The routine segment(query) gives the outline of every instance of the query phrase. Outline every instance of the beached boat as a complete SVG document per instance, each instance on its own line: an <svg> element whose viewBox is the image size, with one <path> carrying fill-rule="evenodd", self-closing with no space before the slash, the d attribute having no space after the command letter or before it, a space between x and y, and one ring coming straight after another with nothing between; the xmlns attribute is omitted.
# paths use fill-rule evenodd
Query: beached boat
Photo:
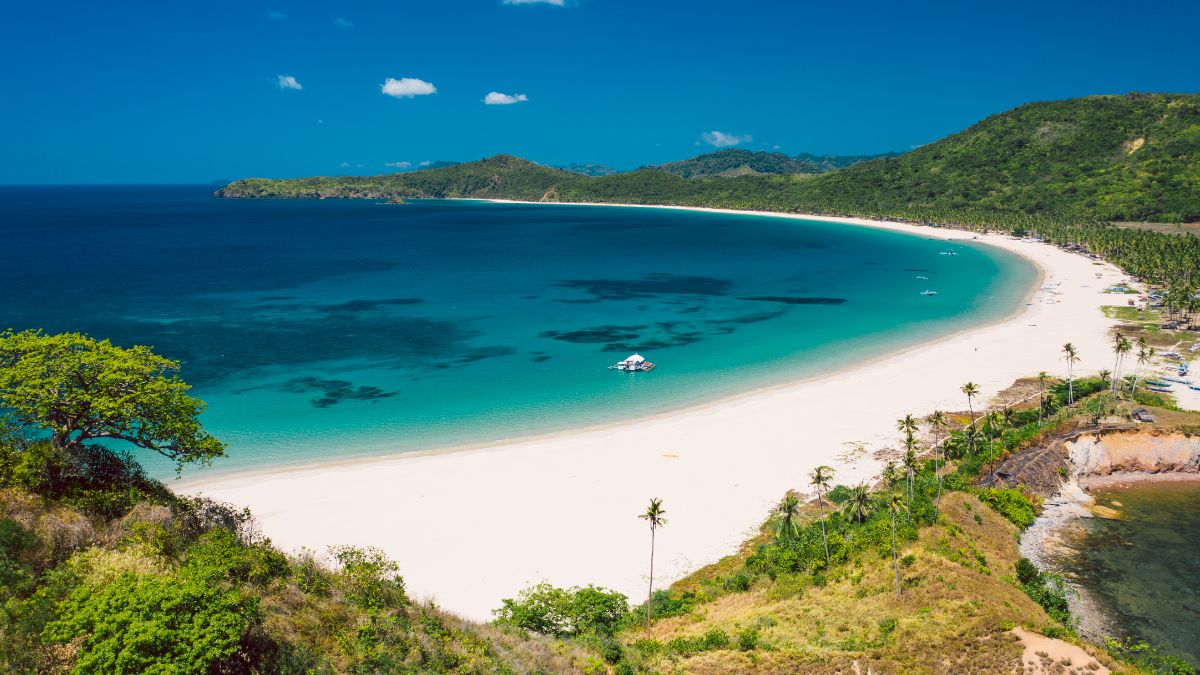
<svg viewBox="0 0 1200 675"><path fill-rule="evenodd" d="M1151 391L1159 393L1170 393L1174 390L1169 386L1147 386L1146 388Z"/></svg>
<svg viewBox="0 0 1200 675"><path fill-rule="evenodd" d="M655 368L656 364L648 361L639 354L636 353L617 363L608 368L613 369L623 372L649 372Z"/></svg>
<svg viewBox="0 0 1200 675"><path fill-rule="evenodd" d="M926 296L933 296L938 294L938 292L937 291L929 290L925 290L921 292L921 295Z"/></svg>

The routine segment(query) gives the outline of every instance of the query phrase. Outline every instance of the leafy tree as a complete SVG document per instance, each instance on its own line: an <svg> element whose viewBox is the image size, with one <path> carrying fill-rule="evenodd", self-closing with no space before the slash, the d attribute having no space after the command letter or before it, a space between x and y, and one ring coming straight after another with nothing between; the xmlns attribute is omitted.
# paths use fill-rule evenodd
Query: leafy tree
<svg viewBox="0 0 1200 675"><path fill-rule="evenodd" d="M649 522L651 533L651 547L648 598L646 608L647 632L650 626L650 600L653 595L653 577L656 530L667 523L665 516L666 511L662 507L662 501L658 498L651 498L648 509L638 517Z"/></svg>
<svg viewBox="0 0 1200 675"><path fill-rule="evenodd" d="M7 409L7 417L19 426L46 430L56 448L83 447L87 441L105 439L124 441L137 447L152 450L176 462L177 471L190 462L205 464L224 455L225 446L205 431L198 420L206 404L188 395L189 386L172 374L179 369L179 363L156 355L147 347L122 348L75 333L45 335L39 331L9 332L0 333L0 408Z"/></svg>
<svg viewBox="0 0 1200 675"><path fill-rule="evenodd" d="M606 636L614 634L629 611L626 596L617 592L593 586L562 589L544 582L522 590L516 599L503 599L501 608L494 611L497 623L513 626L545 635L557 637L573 637L590 634Z"/></svg>
<svg viewBox="0 0 1200 675"><path fill-rule="evenodd" d="M940 501L942 490L942 479L941 470L939 466L939 452L941 449L941 433L946 427L948 422L945 412L940 410L936 410L928 416L927 420L934 434L934 445L935 473L937 481L937 497L935 503L935 519L940 508Z"/></svg>

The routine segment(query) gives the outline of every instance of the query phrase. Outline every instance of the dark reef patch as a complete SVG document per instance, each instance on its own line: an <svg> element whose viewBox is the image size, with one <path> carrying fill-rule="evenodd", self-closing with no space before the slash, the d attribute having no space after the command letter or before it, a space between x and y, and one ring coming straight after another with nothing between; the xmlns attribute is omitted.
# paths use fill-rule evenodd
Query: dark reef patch
<svg viewBox="0 0 1200 675"><path fill-rule="evenodd" d="M504 346L489 346L469 349L460 357L455 362L463 365L490 358L511 355L517 352L515 348Z"/></svg>
<svg viewBox="0 0 1200 675"><path fill-rule="evenodd" d="M761 312L720 319L705 320L707 324L716 325L739 324L751 324L774 319L779 317L786 313L786 309L774 312Z"/></svg>
<svg viewBox="0 0 1200 675"><path fill-rule="evenodd" d="M358 299L331 305L320 305L315 308L326 313L334 314L363 312L377 309L386 306L398 306L419 304L425 301L420 298L391 298L376 300Z"/></svg>
<svg viewBox="0 0 1200 675"><path fill-rule="evenodd" d="M717 296L726 295L732 285L732 281L718 278L657 273L650 273L639 279L585 279L565 280L558 282L556 286L583 291L597 298L605 300L618 300L641 299L664 295L686 295Z"/></svg>
<svg viewBox="0 0 1200 675"><path fill-rule="evenodd" d="M645 330L651 327L645 325L623 326L606 325L571 331L545 331L538 336L578 344L600 344L602 352L620 352L670 348L694 343L703 339L705 333L695 330L680 330L680 322L660 322L654 325L654 330Z"/></svg>
<svg viewBox="0 0 1200 675"><path fill-rule="evenodd" d="M361 386L355 387L352 382L345 380L320 378L313 376L308 376L286 381L283 386L284 390L291 393L309 393L316 392L320 394L311 400L312 406L320 408L326 408L348 400L375 401L394 396L399 392L388 392L378 387L368 386Z"/></svg>
<svg viewBox="0 0 1200 675"><path fill-rule="evenodd" d="M751 296L738 298L742 300L761 302L771 302L792 305L839 305L847 302L846 298L827 297L785 296Z"/></svg>

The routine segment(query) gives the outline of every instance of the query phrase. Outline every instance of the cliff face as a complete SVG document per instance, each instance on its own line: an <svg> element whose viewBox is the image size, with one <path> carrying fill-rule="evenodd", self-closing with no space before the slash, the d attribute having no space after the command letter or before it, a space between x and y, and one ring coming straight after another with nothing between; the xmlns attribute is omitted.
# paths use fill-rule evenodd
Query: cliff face
<svg viewBox="0 0 1200 675"><path fill-rule="evenodd" d="M1139 431L1096 435L1083 435L1064 444L1074 467L1074 471L1081 484L1085 486L1096 479L1118 474L1159 474L1163 473L1200 474L1200 437L1177 432L1161 433Z"/></svg>

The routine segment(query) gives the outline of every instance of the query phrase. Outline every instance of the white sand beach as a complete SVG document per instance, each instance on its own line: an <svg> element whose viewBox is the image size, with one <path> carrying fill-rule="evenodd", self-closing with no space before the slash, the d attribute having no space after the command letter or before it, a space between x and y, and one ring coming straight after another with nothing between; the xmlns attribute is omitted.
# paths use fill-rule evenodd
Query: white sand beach
<svg viewBox="0 0 1200 675"><path fill-rule="evenodd" d="M1029 258L1042 270L1043 278L1025 307L1008 318L846 370L673 413L619 425L578 430L480 448L330 464L325 466L220 476L178 484L177 489L252 508L265 534L285 550L307 547L319 551L336 544L374 545L399 562L410 593L474 619L486 619L502 599L543 578L557 585L595 584L621 590L635 602L644 598L650 538L641 514L651 496L663 498L668 524L658 532L656 587L733 551L789 488L808 492L807 475L817 464L836 466L835 483L855 484L878 471L871 451L897 444L896 420L908 412L923 415L934 409L965 410L966 402L958 387L970 379L981 386L985 400L1018 377L1043 371L1066 374L1060 346L1073 341L1081 354L1077 374L1112 366L1108 329L1113 323L1097 308L1122 300L1101 290L1125 278L1117 268L1043 244L986 234L978 240ZM948 239L972 239L971 233L855 219L819 218ZM843 455L857 442L867 449L857 462L847 464Z"/></svg>

